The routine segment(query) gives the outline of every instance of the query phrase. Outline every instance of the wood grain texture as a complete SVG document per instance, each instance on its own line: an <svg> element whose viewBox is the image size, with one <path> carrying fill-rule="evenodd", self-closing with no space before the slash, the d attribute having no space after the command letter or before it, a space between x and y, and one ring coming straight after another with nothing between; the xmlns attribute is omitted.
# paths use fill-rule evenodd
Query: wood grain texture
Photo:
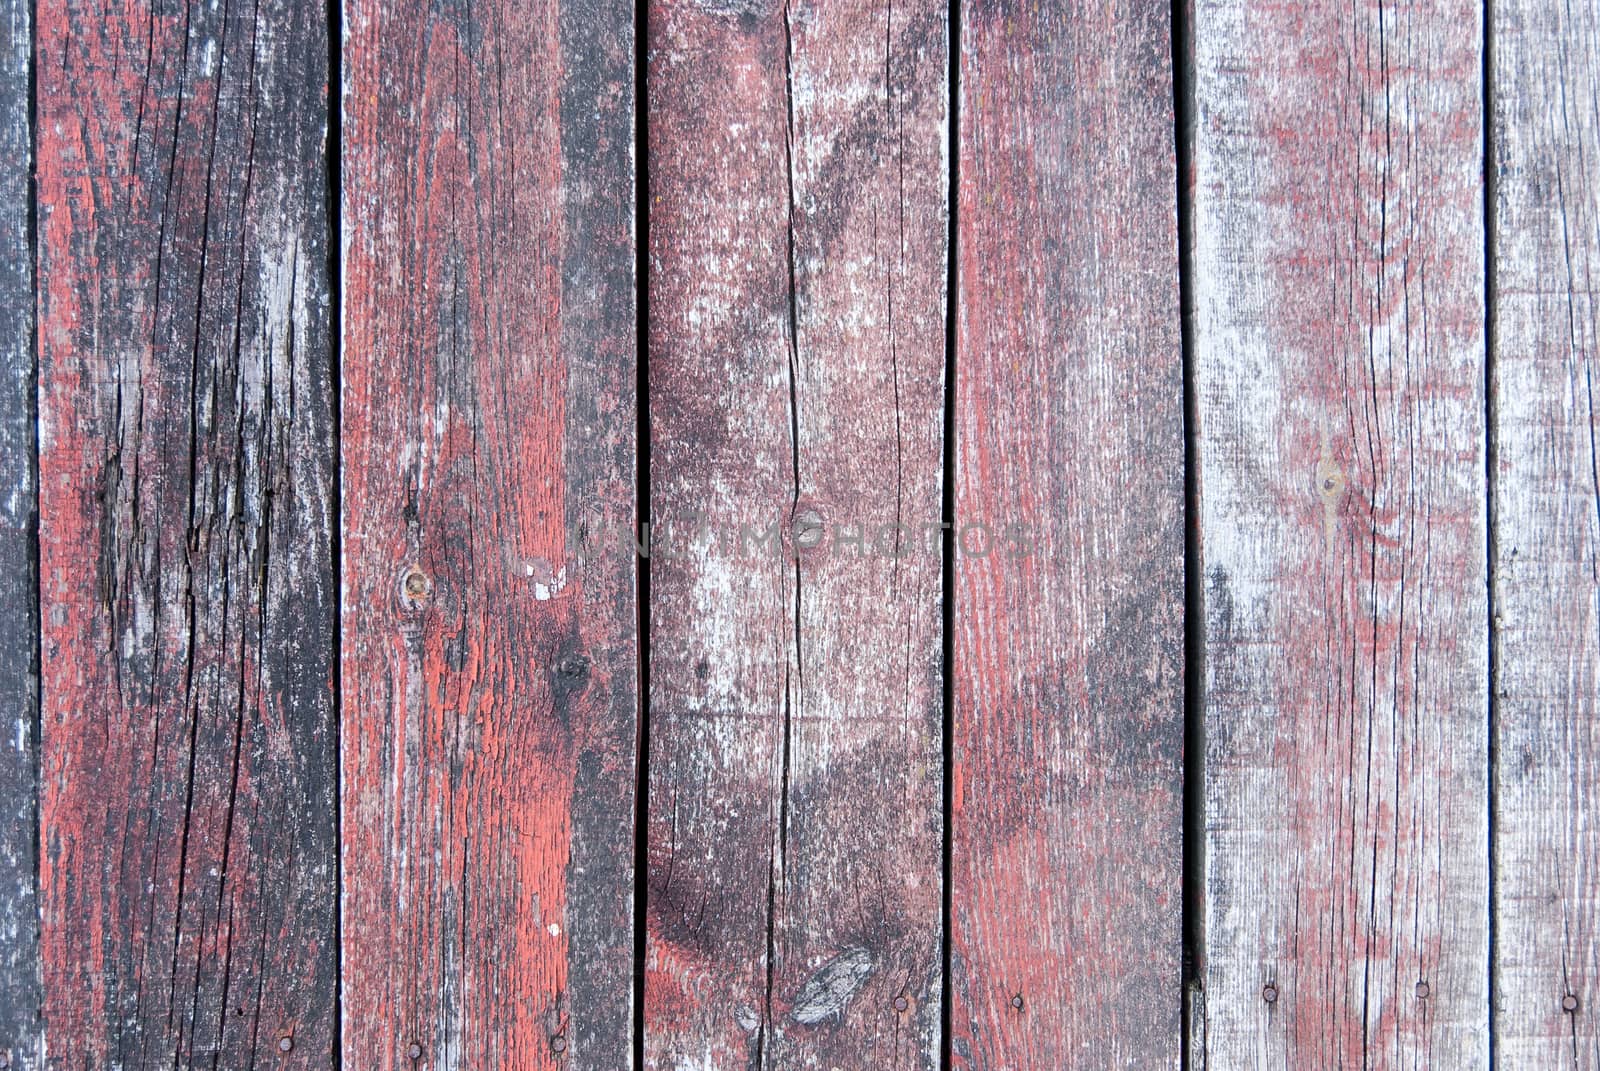
<svg viewBox="0 0 1600 1071"><path fill-rule="evenodd" d="M652 554L650 811L645 1019L645 1066L676 1071L746 1068L936 1068L939 1063L942 739L938 530L942 486L947 66L946 10L941 3L712 3L660 0L650 8Z"/></svg>
<svg viewBox="0 0 1600 1071"><path fill-rule="evenodd" d="M342 454L343 458L343 914L345 1066L381 1069L617 1068L628 1064L631 1004L631 887L637 685L634 561L624 540L634 525L635 392L632 6L615 0L347 0L344 16Z"/></svg>
<svg viewBox="0 0 1600 1071"><path fill-rule="evenodd" d="M952 1067L993 1071L1180 1066L1183 601L1183 435L1169 5L1137 0L1098 6L1056 1L1026 7L982 0L962 5L955 519Z"/></svg>
<svg viewBox="0 0 1600 1071"><path fill-rule="evenodd" d="M1555 4L1500 0L1493 4L1494 286L1491 412L1495 653L1495 1028L1497 1065L1507 1069L1600 1068L1600 757L1600 486L1597 466L1594 368L1600 337L1600 14L1593 2Z"/></svg>
<svg viewBox="0 0 1600 1071"><path fill-rule="evenodd" d="M34 305L30 218L31 122L29 92L32 46L31 3L8 0L0 6L0 343L5 371L0 377L0 608L0 804L0 1056L11 1069L42 1068L41 1030L39 1026L40 976L36 895L37 865L37 589Z"/></svg>
<svg viewBox="0 0 1600 1071"><path fill-rule="evenodd" d="M37 5L40 536L42 620L41 900L45 1027L51 1068L252 1067L332 1067L336 1002L333 483L328 232L324 141L327 110L325 8L299 0L263 0L255 5L139 0L93 9L75 0L45 0Z"/></svg>
<svg viewBox="0 0 1600 1071"><path fill-rule="evenodd" d="M1487 716L1481 139L1479 6L1458 0L1341 5L1197 0L1194 13L1195 107L1193 196L1195 377L1205 668L1205 1033L1210 1068L1487 1067Z"/></svg>

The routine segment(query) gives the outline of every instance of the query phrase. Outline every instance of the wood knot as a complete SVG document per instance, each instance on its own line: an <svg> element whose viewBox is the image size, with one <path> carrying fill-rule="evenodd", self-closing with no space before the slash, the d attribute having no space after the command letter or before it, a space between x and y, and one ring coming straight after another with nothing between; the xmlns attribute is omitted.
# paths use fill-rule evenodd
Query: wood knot
<svg viewBox="0 0 1600 1071"><path fill-rule="evenodd" d="M404 610L414 613L423 611L431 595L432 583L429 577L416 565L412 565L401 574L398 593L401 606Z"/></svg>
<svg viewBox="0 0 1600 1071"><path fill-rule="evenodd" d="M1337 502L1342 496L1346 488L1346 478L1341 468L1329 458L1319 460L1317 475L1318 491L1325 501Z"/></svg>
<svg viewBox="0 0 1600 1071"><path fill-rule="evenodd" d="M790 1013L792 1020L804 1026L813 1026L829 1019L841 1019L847 1006L861 990L877 966L866 948L852 947L838 954L811 977L802 988Z"/></svg>
<svg viewBox="0 0 1600 1071"><path fill-rule="evenodd" d="M806 507L796 512L793 519L792 534L794 545L797 550L809 550L819 546L823 542L825 531L824 521L819 512L813 508Z"/></svg>

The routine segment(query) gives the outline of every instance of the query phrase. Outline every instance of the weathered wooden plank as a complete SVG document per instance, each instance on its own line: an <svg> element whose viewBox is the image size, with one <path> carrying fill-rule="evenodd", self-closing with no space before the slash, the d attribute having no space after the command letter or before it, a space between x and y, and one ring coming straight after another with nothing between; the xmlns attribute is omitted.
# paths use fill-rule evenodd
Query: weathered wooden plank
<svg viewBox="0 0 1600 1071"><path fill-rule="evenodd" d="M1205 1034L1209 1067L1487 1067L1486 617L1479 5L1460 0L1343 5L1197 0L1194 17L1195 103L1193 203L1195 386L1203 598L1205 715Z"/></svg>
<svg viewBox="0 0 1600 1071"><path fill-rule="evenodd" d="M634 560L627 544L634 515L633 74L631 5L611 0L445 1L346 0L344 21L342 454L344 462L343 747L344 1065L365 1068L618 1068L630 1049L631 885L636 715Z"/></svg>
<svg viewBox="0 0 1600 1071"><path fill-rule="evenodd" d="M1493 11L1494 226L1492 395L1493 584L1495 639L1495 1033L1497 1065L1508 1070L1600 1067L1600 787L1600 488L1597 477L1594 365L1600 340L1600 18L1596 4L1496 0Z"/></svg>
<svg viewBox="0 0 1600 1071"><path fill-rule="evenodd" d="M271 1058L276 1066L331 1068L336 994L333 445L325 137L327 48L325 7L302 0L264 0L256 5L140 0L94 10L76 0L41 0L37 8L40 532L42 620L41 906L45 1024L52 1068L248 1067Z"/></svg>
<svg viewBox="0 0 1600 1071"><path fill-rule="evenodd" d="M37 871L37 563L34 411L33 268L29 241L31 145L29 86L32 45L31 3L9 0L0 7L0 344L4 349L4 375L0 379L0 608L0 725L4 731L0 750L0 1060L13 1069L42 1067L36 887Z"/></svg>
<svg viewBox="0 0 1600 1071"><path fill-rule="evenodd" d="M941 588L937 538L941 492L948 15L942 2L731 4L660 0L650 8L652 558L650 807L645 1022L645 1064L665 1068L936 1068L941 1014Z"/></svg>
<svg viewBox="0 0 1600 1071"><path fill-rule="evenodd" d="M992 1070L1179 1066L1180 1058L1183 598L1183 434L1169 4L1133 0L1100 6L1053 1L1028 8L983 0L961 6L955 523L952 1066Z"/></svg>

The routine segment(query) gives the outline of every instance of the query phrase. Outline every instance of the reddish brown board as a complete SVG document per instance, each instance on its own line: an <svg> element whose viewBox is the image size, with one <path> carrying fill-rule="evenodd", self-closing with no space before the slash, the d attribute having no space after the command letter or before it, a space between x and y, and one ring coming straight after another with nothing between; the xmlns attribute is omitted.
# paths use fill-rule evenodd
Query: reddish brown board
<svg viewBox="0 0 1600 1071"><path fill-rule="evenodd" d="M1169 5L1137 0L1097 6L1056 0L1026 7L980 0L963 4L960 54L954 658L952 1067L988 1071L1178 1067L1180 1044L1183 601L1183 436Z"/></svg>
<svg viewBox="0 0 1600 1071"><path fill-rule="evenodd" d="M41 911L45 1024L50 1067L144 1068L332 1067L336 1023L333 479L328 226L325 172L327 15L321 3L136 0L101 8L69 0L42 0L37 7L40 551L42 622Z"/></svg>
<svg viewBox="0 0 1600 1071"><path fill-rule="evenodd" d="M662 0L650 8L650 356L652 485L650 806L644 1064L660 1069L937 1068L941 1007L941 731L939 511L941 502L946 198L947 15L943 3L710 3Z"/></svg>
<svg viewBox="0 0 1600 1071"><path fill-rule="evenodd" d="M1497 1066L1512 1071L1600 1068L1600 627L1600 486L1597 482L1595 364L1600 354L1600 10L1593 4L1498 0L1492 7L1494 194L1492 412L1493 569L1496 762L1494 804L1495 1037Z"/></svg>
<svg viewBox="0 0 1600 1071"><path fill-rule="evenodd" d="M33 341L33 268L30 244L31 119L28 94L32 50L31 5L23 0L0 3L0 343L4 372L0 379L0 605L5 611L0 617L0 1063L20 1071L42 1067L36 891L37 867L37 574L35 452L35 361Z"/></svg>
<svg viewBox="0 0 1600 1071"><path fill-rule="evenodd" d="M1479 5L1465 0L1252 3L1247 0L1197 0L1194 11L1194 365L1205 671L1204 960L1206 1064L1218 1068L1480 1068L1488 1066L1487 623L1485 554L1484 331Z"/></svg>
<svg viewBox="0 0 1600 1071"><path fill-rule="evenodd" d="M619 1068L630 1053L631 882L637 684L633 555L635 392L632 7L608 0L348 0L344 9L343 94L343 892L344 1066L371 1069Z"/></svg>

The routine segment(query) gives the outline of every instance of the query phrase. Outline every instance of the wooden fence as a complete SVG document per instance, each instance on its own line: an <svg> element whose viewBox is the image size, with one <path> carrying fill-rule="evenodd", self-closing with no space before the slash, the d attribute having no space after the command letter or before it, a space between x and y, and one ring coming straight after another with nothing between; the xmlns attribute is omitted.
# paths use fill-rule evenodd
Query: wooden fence
<svg viewBox="0 0 1600 1071"><path fill-rule="evenodd" d="M1600 12L1595 0L1193 1L855 0L287 0L0 0L0 1069L702 1070L1600 1069L1600 474L1593 369L1600 359Z"/></svg>

